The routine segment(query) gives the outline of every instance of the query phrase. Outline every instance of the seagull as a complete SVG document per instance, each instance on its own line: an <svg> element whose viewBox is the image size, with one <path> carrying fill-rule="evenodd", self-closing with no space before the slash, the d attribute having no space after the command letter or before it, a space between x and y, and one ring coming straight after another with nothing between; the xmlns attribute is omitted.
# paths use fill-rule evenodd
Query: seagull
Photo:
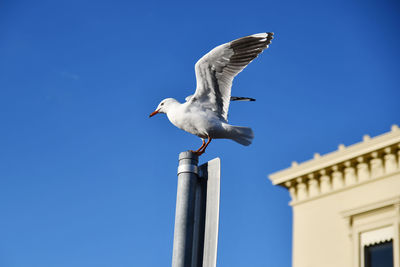
<svg viewBox="0 0 400 267"><path fill-rule="evenodd" d="M151 117L159 113L165 113L172 124L181 129L202 138L202 144L199 149L191 152L201 156L205 151L207 147L213 139L230 139L245 146L250 145L254 136L252 129L248 127L235 126L228 124L228 112L230 101L254 101L255 99L244 97L231 97L231 88L234 77L239 73L265 49L269 46L274 34L270 32L251 35L240 38L216 47L200 59L195 65L195 70L197 85L195 93L185 98L186 102L182 103L173 98L167 98L161 101L155 110L149 117Z"/></svg>

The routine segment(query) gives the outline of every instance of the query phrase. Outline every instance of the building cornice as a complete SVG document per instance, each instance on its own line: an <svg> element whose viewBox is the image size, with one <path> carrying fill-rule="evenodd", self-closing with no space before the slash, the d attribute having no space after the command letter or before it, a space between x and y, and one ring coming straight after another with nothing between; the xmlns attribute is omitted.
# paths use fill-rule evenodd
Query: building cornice
<svg viewBox="0 0 400 267"><path fill-rule="evenodd" d="M274 173L268 176L274 185L280 185L285 187L289 190L292 197L292 204L297 202L312 198L335 191L364 182L373 178L377 178L400 170L400 131L397 125L393 125L391 131L373 138L365 135L362 142L346 147L340 144L338 150L322 156L316 154L313 159L300 164L294 163L288 168Z"/></svg>

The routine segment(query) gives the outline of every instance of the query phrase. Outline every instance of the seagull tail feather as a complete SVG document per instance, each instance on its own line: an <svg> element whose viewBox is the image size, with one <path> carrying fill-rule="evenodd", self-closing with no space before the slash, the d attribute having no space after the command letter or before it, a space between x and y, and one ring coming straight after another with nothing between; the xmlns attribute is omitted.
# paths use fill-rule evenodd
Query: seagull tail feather
<svg viewBox="0 0 400 267"><path fill-rule="evenodd" d="M251 144L254 137L254 134L251 128L247 127L235 126L231 126L231 139L240 144L247 146Z"/></svg>

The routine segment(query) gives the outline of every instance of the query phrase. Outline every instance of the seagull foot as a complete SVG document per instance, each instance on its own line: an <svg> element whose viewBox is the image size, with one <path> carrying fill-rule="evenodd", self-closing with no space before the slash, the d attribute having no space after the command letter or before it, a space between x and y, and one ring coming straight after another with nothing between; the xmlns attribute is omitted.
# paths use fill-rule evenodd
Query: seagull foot
<svg viewBox="0 0 400 267"><path fill-rule="evenodd" d="M199 156L203 154L205 152L203 151L204 152L198 151L188 150L191 152Z"/></svg>

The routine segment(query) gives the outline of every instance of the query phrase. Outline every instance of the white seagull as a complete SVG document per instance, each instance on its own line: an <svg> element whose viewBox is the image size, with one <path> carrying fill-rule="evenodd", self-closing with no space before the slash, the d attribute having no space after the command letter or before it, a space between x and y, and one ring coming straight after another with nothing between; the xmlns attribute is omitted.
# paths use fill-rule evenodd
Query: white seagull
<svg viewBox="0 0 400 267"><path fill-rule="evenodd" d="M199 60L195 65L195 71L197 83L197 87L194 95L188 96L185 103L180 103L176 100L172 98L167 98L161 101L155 111L151 113L149 118L159 113L165 113L172 124L181 129L192 134L196 135L202 139L202 144L200 148L193 152L199 155L203 154L212 139L230 139L246 146L250 145L254 136L252 129L247 127L235 126L228 124L227 117L230 100L243 100L254 101L254 99L235 97L231 97L231 88L234 77L239 73L266 48L267 48L273 38L273 32L269 32L251 35L217 46ZM208 139L206 144L205 139Z"/></svg>

